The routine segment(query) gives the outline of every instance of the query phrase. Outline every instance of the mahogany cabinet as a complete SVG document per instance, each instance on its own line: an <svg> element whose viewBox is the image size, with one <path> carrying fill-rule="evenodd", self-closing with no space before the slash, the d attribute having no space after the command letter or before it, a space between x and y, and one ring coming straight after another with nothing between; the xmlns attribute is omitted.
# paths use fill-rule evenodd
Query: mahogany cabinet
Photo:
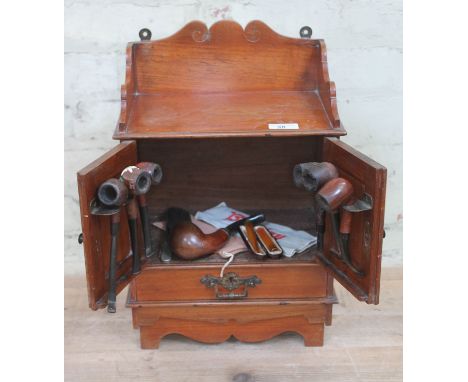
<svg viewBox="0 0 468 382"><path fill-rule="evenodd" d="M294 331L302 335L306 345L323 345L324 325L331 325L332 304L336 303L333 287L334 278L359 300L371 304L378 304L384 217L386 169L338 139L346 133L338 116L334 83L329 80L324 41L307 38L289 38L277 34L260 21L250 22L245 29L233 21L219 21L209 28L195 20L171 37L153 41L146 38L127 46L126 78L121 90L121 111L114 137L120 144L78 172L78 180L89 303L92 310L106 307L109 279L110 217L92 215L90 205L101 182L113 177L118 177L123 168L141 161L153 161L163 166L164 178L160 185L153 187L147 197L152 221L158 219L169 206L180 206L192 212L212 207L222 201L239 210L264 213L269 221L315 233L313 195L295 187L292 178L293 167L298 163L328 161L339 169L339 175L352 183L355 197L369 207L353 214L349 248L353 262L364 274L358 275L334 255L335 243L328 219L323 251L314 247L292 258L257 260L248 253L239 254L225 272L225 277L214 283L225 260L216 255L193 261L173 260L167 264L159 259L161 231L152 226L155 254L147 259L141 246L142 272L131 277L131 254L125 208L121 212L121 227L118 246L118 293L129 284L128 306L133 310L133 326L140 329L142 348L156 348L162 337L170 333L178 333L202 342L211 343L221 342L232 336L247 342L264 340L286 331Z"/></svg>

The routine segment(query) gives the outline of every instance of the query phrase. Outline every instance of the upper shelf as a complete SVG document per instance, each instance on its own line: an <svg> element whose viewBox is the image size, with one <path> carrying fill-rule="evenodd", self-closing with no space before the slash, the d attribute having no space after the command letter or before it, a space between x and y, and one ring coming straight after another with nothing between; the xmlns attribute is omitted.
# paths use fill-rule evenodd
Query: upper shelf
<svg viewBox="0 0 468 382"><path fill-rule="evenodd" d="M252 92L220 93L194 93L185 95L171 93L143 96L135 96L132 108L125 131L116 133L115 139L137 138L210 137L284 135L343 135L344 130L340 128L333 128L317 93L313 92L285 91L270 92L266 91ZM300 127L296 130L269 130L269 123L297 123Z"/></svg>
<svg viewBox="0 0 468 382"><path fill-rule="evenodd" d="M203 137L321 135L335 136L347 134L340 123L337 110L334 84L329 81L324 41L317 40L288 38L277 34L260 21L253 21L244 28L232 21L219 21L209 29L202 22L194 21L187 25L173 36L161 40L130 43L127 49L126 81L122 88L122 105L119 123L114 135L114 139ZM271 130L269 124L296 123L299 129L289 130Z"/></svg>

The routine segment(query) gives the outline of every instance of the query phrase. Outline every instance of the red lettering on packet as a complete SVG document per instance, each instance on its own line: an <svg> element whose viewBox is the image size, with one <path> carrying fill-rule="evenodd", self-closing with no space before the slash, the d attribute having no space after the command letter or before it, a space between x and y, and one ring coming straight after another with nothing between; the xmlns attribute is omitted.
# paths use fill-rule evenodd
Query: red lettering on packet
<svg viewBox="0 0 468 382"><path fill-rule="evenodd" d="M286 235L282 234L276 233L270 229L269 230L270 232L275 239L278 240L282 239L286 237Z"/></svg>
<svg viewBox="0 0 468 382"><path fill-rule="evenodd" d="M246 214L244 217L244 215L234 211L231 211L231 215L226 218L225 220L233 221L234 222L242 219L248 216Z"/></svg>

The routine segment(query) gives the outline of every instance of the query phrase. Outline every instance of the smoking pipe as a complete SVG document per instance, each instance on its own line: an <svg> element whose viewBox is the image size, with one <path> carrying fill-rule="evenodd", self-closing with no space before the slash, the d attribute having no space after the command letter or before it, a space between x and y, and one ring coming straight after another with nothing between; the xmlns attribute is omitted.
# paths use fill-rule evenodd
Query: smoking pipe
<svg viewBox="0 0 468 382"><path fill-rule="evenodd" d="M110 207L123 205L127 201L128 197L128 190L126 186L120 181L116 179L112 178L107 180L100 185L98 189L97 196L99 201L106 206Z"/></svg>
<svg viewBox="0 0 468 382"><path fill-rule="evenodd" d="M339 230L341 241L343 248L343 257L345 258L345 262L349 265L353 272L361 276L365 276L364 272L356 268L352 263L349 251L349 239L351 231L352 217L352 213L346 209L346 206L354 204L356 201L356 199L351 197L345 205L341 207L340 216L340 221Z"/></svg>
<svg viewBox="0 0 468 382"><path fill-rule="evenodd" d="M295 166L293 170L293 179L296 186L300 188L304 188L308 191L315 193L325 184L331 180L338 177L338 170L334 165L328 162L309 162L307 163L302 163ZM325 231L324 216L324 210L316 203L314 203L316 231L317 231L317 249L322 250L323 248L323 240Z"/></svg>
<svg viewBox="0 0 468 382"><path fill-rule="evenodd" d="M138 195L147 193L151 186L151 175L146 171L139 168L135 166L127 166L122 172L120 178L123 183L128 187L130 193L134 195Z"/></svg>
<svg viewBox="0 0 468 382"><path fill-rule="evenodd" d="M210 234L203 233L196 225L192 223L189 212L180 208L172 208L167 209L167 220L166 229L170 250L179 257L186 260L193 260L211 254L224 246L231 234L236 233L238 227L247 221L251 221L254 225L262 222L266 219L263 214L247 217L231 224Z"/></svg>
<svg viewBox="0 0 468 382"><path fill-rule="evenodd" d="M340 258L355 273L360 276L364 276L364 272L358 269L352 262L349 250L349 238L352 220L351 213L342 208L344 206L353 202L352 196L354 191L351 183L343 178L335 178L326 183L319 191L316 196L318 206L330 214L332 229L338 247ZM339 214L340 206L342 209L341 220Z"/></svg>
<svg viewBox="0 0 468 382"><path fill-rule="evenodd" d="M145 192L137 195L138 202L141 221L142 222L144 243L145 247L145 253L148 258L153 253L152 243L150 229L148 209ZM149 162L140 162L135 166L146 172L150 175L151 181L151 185L157 185L161 182L163 173L160 165L155 163Z"/></svg>
<svg viewBox="0 0 468 382"><path fill-rule="evenodd" d="M295 166L293 170L293 179L296 186L305 188L307 191L316 192L325 184L330 180L338 177L338 170L334 165L328 162L309 162L307 163L302 163Z"/></svg>
<svg viewBox="0 0 468 382"><path fill-rule="evenodd" d="M351 183L343 178L334 178L326 183L318 192L316 195L317 204L327 212L331 212L336 210L346 202L352 195L354 191Z"/></svg>
<svg viewBox="0 0 468 382"><path fill-rule="evenodd" d="M151 180L151 184L153 185L157 185L161 183L162 178L163 174L161 166L159 164L151 162L140 162L135 166L142 170L150 174Z"/></svg>
<svg viewBox="0 0 468 382"><path fill-rule="evenodd" d="M116 313L116 286L117 256L117 246L120 227L120 207L116 212L111 215L111 243L109 267L109 280L108 303L107 309L109 313ZM127 201L128 197L128 191L126 186L116 179L109 179L101 184L98 190L97 196L99 201L103 204L109 207L119 207Z"/></svg>
<svg viewBox="0 0 468 382"><path fill-rule="evenodd" d="M151 185L151 178L148 172L142 170L135 166L129 166L122 171L120 179L126 185L129 190L129 197L127 203L126 203L130 236L131 246L133 255L132 272L133 274L137 274L141 271L140 262L140 258L138 250L137 222L138 212L137 202L135 196L145 194L149 189Z"/></svg>

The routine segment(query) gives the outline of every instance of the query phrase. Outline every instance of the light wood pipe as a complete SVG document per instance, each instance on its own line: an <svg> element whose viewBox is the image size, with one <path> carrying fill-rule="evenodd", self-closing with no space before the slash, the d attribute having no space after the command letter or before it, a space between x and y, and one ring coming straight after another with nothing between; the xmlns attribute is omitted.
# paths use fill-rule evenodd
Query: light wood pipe
<svg viewBox="0 0 468 382"><path fill-rule="evenodd" d="M347 180L343 178L335 178L326 183L318 192L316 196L317 203L327 212L331 212L336 210L346 202L347 202L354 192L352 184Z"/></svg>
<svg viewBox="0 0 468 382"><path fill-rule="evenodd" d="M352 219L352 213L349 211L343 208L344 206L341 208L340 215L340 234L344 235L345 234L349 235L351 231ZM345 205L348 205L353 204L355 200L351 200Z"/></svg>
<svg viewBox="0 0 468 382"><path fill-rule="evenodd" d="M364 272L359 269L353 264L349 250L349 240L351 229L352 218L351 213L342 207L355 201L352 197L354 190L352 184L344 178L337 178L330 181L322 187L316 195L317 203L326 211L330 214L333 233L337 244L341 260L356 274L361 277L365 276ZM338 215L341 206L341 218L338 223Z"/></svg>

